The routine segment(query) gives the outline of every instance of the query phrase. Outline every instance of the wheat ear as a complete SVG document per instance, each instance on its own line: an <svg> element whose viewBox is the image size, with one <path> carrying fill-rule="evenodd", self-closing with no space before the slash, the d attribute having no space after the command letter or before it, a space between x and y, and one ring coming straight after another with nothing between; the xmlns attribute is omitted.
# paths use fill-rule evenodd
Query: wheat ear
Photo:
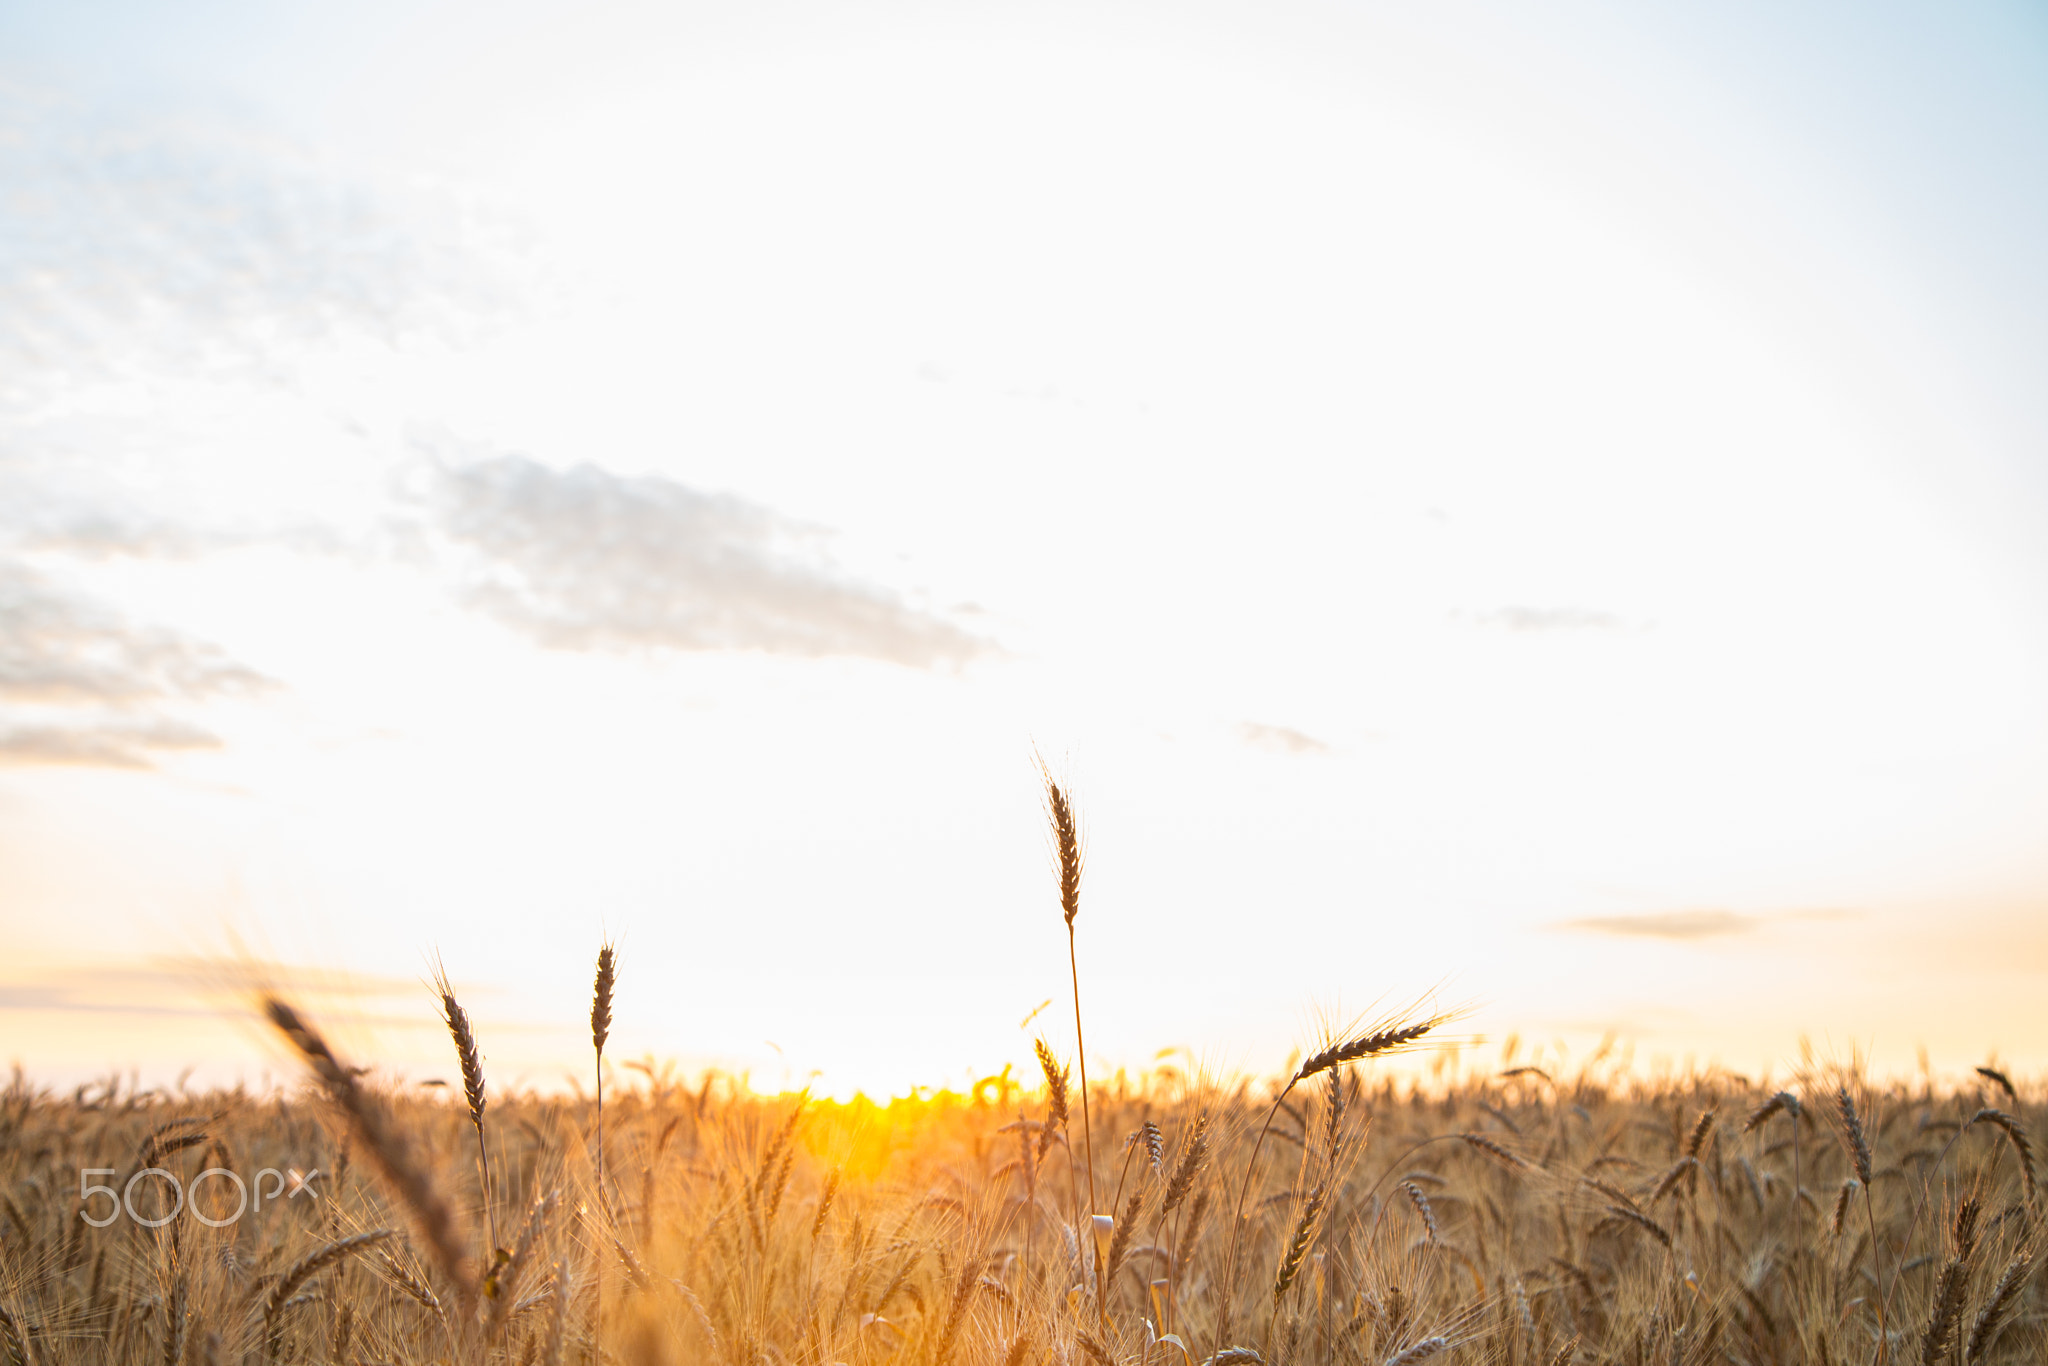
<svg viewBox="0 0 2048 1366"><path fill-rule="evenodd" d="M329 1097L348 1120L359 1144L380 1176L413 1217L436 1262L457 1295L460 1322L468 1322L476 1303L476 1285L449 1207L414 1160L410 1150L375 1098L361 1086L355 1073L337 1058L320 1034L293 1008L274 996L264 999L264 1009L269 1022L291 1043L312 1070Z"/></svg>
<svg viewBox="0 0 2048 1366"><path fill-rule="evenodd" d="M1871 1262L1878 1290L1879 1342L1889 1342L1886 1320L1890 1292L1884 1285L1874 1213L1874 1199L1872 1195L1873 1161L1867 1134L1849 1090L1845 1085L1838 1088L1837 1103L1843 1123L1845 1139L1863 1190L1867 1221L1869 1226Z"/></svg>
<svg viewBox="0 0 2048 1366"><path fill-rule="evenodd" d="M1275 1098L1263 1122L1249 1162L1234 1211L1217 1327L1218 1341L1228 1336L1243 1209L1264 1141L1285 1098L1300 1082L1330 1069L1367 1058L1401 1051L1444 1022L1444 1016L1434 1016L1412 1024L1389 1024L1352 1039L1326 1047L1304 1061Z"/></svg>
<svg viewBox="0 0 2048 1366"><path fill-rule="evenodd" d="M1448 1339L1441 1335L1422 1340L1387 1359L1385 1366L1411 1366L1434 1357L1446 1350L1449 1345Z"/></svg>
<svg viewBox="0 0 2048 1366"><path fill-rule="evenodd" d="M1922 1366L1939 1366L1949 1355L1955 1343L1968 1285L1968 1262L1964 1256L1956 1256L1949 1259L1940 1276L1922 1343Z"/></svg>
<svg viewBox="0 0 2048 1366"><path fill-rule="evenodd" d="M932 1361L934 1366L945 1366L950 1357L968 1309L981 1281L981 1264L979 1259L971 1257L964 1260L952 1293L949 1310L940 1333Z"/></svg>
<svg viewBox="0 0 2048 1366"><path fill-rule="evenodd" d="M595 1056L597 1146L596 1151L596 1167L599 1204L604 1205L603 1084L602 1057L611 1026L616 970L615 950L611 944L604 943L597 957L590 1024Z"/></svg>
<svg viewBox="0 0 2048 1366"><path fill-rule="evenodd" d="M292 1263L279 1279L265 1300L264 1311L266 1319L274 1319L304 1282L328 1267L355 1253L375 1245L393 1236L395 1230L379 1229L358 1234L322 1245Z"/></svg>
<svg viewBox="0 0 2048 1366"><path fill-rule="evenodd" d="M1318 1230L1325 1199L1325 1190L1319 1184L1307 1197L1293 1234L1286 1248L1276 1275L1273 1296L1276 1308L1295 1279Z"/></svg>
<svg viewBox="0 0 2048 1366"><path fill-rule="evenodd" d="M2014 1084L2005 1072L1990 1066L1979 1066L1974 1069L1977 1074L1998 1085L2016 1106L2020 1102Z"/></svg>
<svg viewBox="0 0 2048 1366"><path fill-rule="evenodd" d="M2017 1301L2033 1268L2033 1253L2023 1251L2009 1263L1985 1301L1974 1323L1968 1342L1966 1360L1973 1363L1980 1361L1990 1351Z"/></svg>
<svg viewBox="0 0 2048 1366"><path fill-rule="evenodd" d="M595 1057L596 1115L595 1183L599 1216L608 1227L611 1214L604 1187L604 1106L602 1057L611 1026L616 970L615 949L608 941L601 945L596 963L590 1024ZM602 1341L602 1273L593 1278L593 1339ZM593 1354L599 1350L594 1340Z"/></svg>
<svg viewBox="0 0 2048 1366"><path fill-rule="evenodd" d="M1075 922L1078 914L1082 859L1078 828L1070 798L1041 763L1041 773L1046 787L1046 801L1059 867L1059 893L1064 922L1069 935L1070 975L1073 993L1084 1130L1084 1156L1087 1177L1089 1214L1092 1218L1097 1208L1092 1149L1092 1128L1079 988ZM1103 1270L1098 1257L1095 1269L1097 1307L1105 1314Z"/></svg>
<svg viewBox="0 0 2048 1366"><path fill-rule="evenodd" d="M1966 1128L1981 1122L1997 1127L2012 1145L2021 1167L2028 1200L2033 1201L2037 1194L2037 1179L2034 1166L2032 1142L2023 1125L2013 1116L2001 1110L1987 1107L1981 1109L1965 1124Z"/></svg>
<svg viewBox="0 0 2048 1366"><path fill-rule="evenodd" d="M0 1343L7 1347L13 1360L20 1362L24 1366L38 1366L38 1360L30 1334L25 1323L4 1305L0 1303Z"/></svg>
<svg viewBox="0 0 2048 1366"><path fill-rule="evenodd" d="M495 1224L495 1205L484 1125L486 1094L480 1049L467 1012L459 1004L444 970L437 968L435 986L441 1000L443 1019L456 1049L467 1109L476 1135L489 1243L494 1250L500 1247Z"/></svg>

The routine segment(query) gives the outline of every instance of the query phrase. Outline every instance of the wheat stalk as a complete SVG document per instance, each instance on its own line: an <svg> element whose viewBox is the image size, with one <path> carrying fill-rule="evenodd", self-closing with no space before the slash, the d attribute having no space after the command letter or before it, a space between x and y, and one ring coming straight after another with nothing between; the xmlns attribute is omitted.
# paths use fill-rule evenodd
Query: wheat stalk
<svg viewBox="0 0 2048 1366"><path fill-rule="evenodd" d="M1445 1017L1439 1015L1411 1023L1388 1023L1349 1040L1327 1046L1303 1062L1279 1092L1266 1115L1249 1160L1232 1219L1231 1239L1226 1261L1216 1335L1218 1341L1228 1337L1244 1205L1264 1141L1281 1106L1293 1089L1306 1079L1353 1062L1405 1049L1441 1024Z"/></svg>
<svg viewBox="0 0 2048 1366"><path fill-rule="evenodd" d="M1710 1109L1702 1113L1691 1133L1685 1148L1685 1156L1689 1159L1697 1160L1707 1137L1715 1122L1716 1112Z"/></svg>
<svg viewBox="0 0 2048 1366"><path fill-rule="evenodd" d="M381 1253L379 1259L389 1280L409 1298L436 1315L444 1313L443 1306L438 1296L428 1284L401 1261L387 1253Z"/></svg>
<svg viewBox="0 0 2048 1366"><path fill-rule="evenodd" d="M1741 1131L1746 1134L1756 1129L1780 1113L1788 1113L1796 1119L1800 1113L1800 1105L1797 1097L1786 1091L1779 1091L1749 1116Z"/></svg>
<svg viewBox="0 0 2048 1366"><path fill-rule="evenodd" d="M1070 975L1073 995L1084 1130L1084 1157L1087 1177L1088 1207L1091 1219L1097 1211L1089 1091L1078 976L1078 963L1075 933L1083 859L1077 824L1070 798L1041 762L1040 768L1059 869L1059 893L1062 912L1069 939ZM1107 1316L1103 1270L1098 1257L1095 1273L1097 1308Z"/></svg>
<svg viewBox="0 0 2048 1366"><path fill-rule="evenodd" d="M2004 1071L1988 1066L1979 1066L1974 1069L1976 1073L2000 1087L2015 1105L2020 1104L2015 1085Z"/></svg>
<svg viewBox="0 0 2048 1366"><path fill-rule="evenodd" d="M604 1206L604 1141L603 1132L604 1110L602 1057L611 1027L616 968L615 950L609 942L603 944L597 957L590 1024L595 1056L596 1112L596 1179L600 1206Z"/></svg>
<svg viewBox="0 0 2048 1366"><path fill-rule="evenodd" d="M595 1058L594 1062L596 1094L595 1192L599 1218L609 1226L611 1213L605 1187L604 1097L603 1051L610 1032L616 971L615 950L608 941L601 945L596 962L590 1023ZM602 1338L603 1277L599 1274L593 1277L593 1352L597 1351Z"/></svg>
<svg viewBox="0 0 2048 1366"><path fill-rule="evenodd" d="M1340 1065L1400 1051L1419 1040L1443 1023L1443 1017L1433 1017L1415 1023L1386 1027L1328 1047L1312 1055L1301 1064L1288 1086L1289 1091L1301 1082Z"/></svg>
<svg viewBox="0 0 2048 1366"><path fill-rule="evenodd" d="M981 1277L979 1259L970 1258L963 1263L953 1290L949 1308L932 1357L932 1366L945 1366L950 1357L969 1306L980 1285Z"/></svg>
<svg viewBox="0 0 2048 1366"><path fill-rule="evenodd" d="M486 1282L486 1292L492 1302L487 1316L487 1331L494 1335L510 1317L509 1309L521 1278L544 1233L547 1217L558 1197L558 1191L548 1190L539 1195L533 1202L515 1245L508 1253L501 1253L503 1258L492 1280Z"/></svg>
<svg viewBox="0 0 2048 1366"><path fill-rule="evenodd" d="M1042 1037L1034 1040L1034 1050L1045 1079L1047 1094L1047 1114L1038 1137L1038 1157L1042 1160L1054 1141L1057 1133L1066 1125L1068 1118L1068 1077L1065 1069L1059 1065L1047 1042Z"/></svg>
<svg viewBox="0 0 2048 1366"><path fill-rule="evenodd" d="M1836 1238L1841 1237L1847 1211L1851 1200L1860 1183L1853 1178L1848 1178L1843 1181L1838 1193L1831 1221L1831 1231Z"/></svg>
<svg viewBox="0 0 2048 1366"><path fill-rule="evenodd" d="M1837 1105L1841 1115L1845 1140L1863 1191L1870 1236L1870 1253L1874 1276L1878 1286L1878 1312L1879 1360L1884 1361L1889 1344L1889 1333L1886 1323L1889 1295L1883 1279L1871 1186L1873 1175L1872 1153L1865 1129L1848 1088L1844 1085L1838 1088Z"/></svg>
<svg viewBox="0 0 2048 1366"><path fill-rule="evenodd" d="M1872 1155L1865 1130L1852 1097L1845 1086L1838 1089L1837 1106L1843 1125L1844 1145L1850 1157L1858 1179L1866 1188L1871 1184L1873 1169Z"/></svg>
<svg viewBox="0 0 2048 1366"><path fill-rule="evenodd" d="M1287 1244L1276 1276L1273 1293L1276 1308L1295 1279L1319 1228L1326 1196L1325 1188L1319 1185L1307 1196L1292 1236Z"/></svg>
<svg viewBox="0 0 2048 1366"><path fill-rule="evenodd" d="M38 1366L38 1359L33 1344L32 1336L22 1319L0 1302L0 1340L7 1348L12 1360L23 1366Z"/></svg>
<svg viewBox="0 0 2048 1366"><path fill-rule="evenodd" d="M302 1256L285 1271L266 1298L264 1312L266 1317L274 1317L291 1300L293 1295L306 1280L328 1267L357 1252L377 1244L393 1236L392 1229L376 1229L327 1243Z"/></svg>
<svg viewBox="0 0 2048 1366"><path fill-rule="evenodd" d="M2015 1117L2002 1110L1988 1107L1979 1109L1963 1127L1967 1128L1984 1122L1998 1129L2011 1144L2019 1161L2029 1202L2036 1199L2038 1192L2031 1139L2024 1127Z"/></svg>
<svg viewBox="0 0 2048 1366"><path fill-rule="evenodd" d="M547 1366L563 1366L567 1324L570 1298L567 1259L558 1259L554 1268L549 1303L549 1315L542 1357Z"/></svg>
<svg viewBox="0 0 2048 1366"><path fill-rule="evenodd" d="M441 1001L443 1021L449 1032L457 1054L466 1104L476 1139L489 1243L494 1250L500 1247L495 1224L495 1206L484 1124L486 1095L480 1048L467 1013L459 1003L444 969L436 967L435 987Z"/></svg>
<svg viewBox="0 0 2048 1366"><path fill-rule="evenodd" d="M1438 1239L1438 1225L1434 1211L1425 1193L1413 1181L1401 1181L1398 1187L1406 1196L1424 1224L1428 1241L1435 1243Z"/></svg>
<svg viewBox="0 0 2048 1366"><path fill-rule="evenodd" d="M1930 1320L1923 1334L1921 1358L1923 1366L1939 1366L1953 1348L1967 1290L1968 1266L1966 1257L1956 1256L1948 1261L1939 1279L1930 1312Z"/></svg>
<svg viewBox="0 0 2048 1366"><path fill-rule="evenodd" d="M285 1310L310 1300L310 1296L294 1297L294 1292L311 1277L357 1252L373 1246L393 1236L393 1229L377 1229L326 1243L299 1258L279 1278L264 1302L265 1354L267 1359L275 1359L280 1349L280 1322Z"/></svg>
<svg viewBox="0 0 2048 1366"><path fill-rule="evenodd" d="M292 1044L313 1071L329 1097L351 1125L360 1147L368 1154L378 1174L408 1210L447 1281L455 1289L461 1318L466 1322L473 1313L477 1288L449 1207L417 1163L402 1135L394 1128L382 1106L359 1083L355 1073L336 1057L320 1034L292 1007L274 996L264 999L264 1010L271 1024Z"/></svg>
<svg viewBox="0 0 2048 1366"><path fill-rule="evenodd" d="M1613 1204L1608 1207L1609 1213L1648 1232L1669 1250L1673 1246L1670 1232L1645 1213L1631 1205Z"/></svg>
<svg viewBox="0 0 2048 1366"><path fill-rule="evenodd" d="M1206 1111L1197 1115L1191 1132L1183 1147L1167 1186L1162 1205L1161 1213L1171 1213L1183 1203L1207 1154L1209 1142L1208 1134L1209 1116Z"/></svg>
<svg viewBox="0 0 2048 1366"><path fill-rule="evenodd" d="M2033 1267L2033 1253L2024 1250L2011 1260L1987 1297L1973 1325L1966 1351L1966 1360L1974 1364L1985 1358L1991 1350L2017 1302Z"/></svg>

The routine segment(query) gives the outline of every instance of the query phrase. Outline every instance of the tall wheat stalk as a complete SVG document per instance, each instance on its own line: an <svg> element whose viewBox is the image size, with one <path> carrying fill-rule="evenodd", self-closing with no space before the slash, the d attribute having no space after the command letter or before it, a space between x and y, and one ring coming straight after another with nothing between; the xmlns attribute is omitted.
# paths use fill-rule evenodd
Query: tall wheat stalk
<svg viewBox="0 0 2048 1366"><path fill-rule="evenodd" d="M1862 1188L1869 1230L1872 1268L1879 1293L1877 1302L1878 1340L1876 1359L1880 1364L1888 1360L1890 1346L1887 1319L1889 1295L1883 1280L1883 1267L1880 1258L1871 1187L1874 1174L1872 1154L1865 1129L1847 1086L1838 1087L1837 1104L1841 1117L1843 1143Z"/></svg>
<svg viewBox="0 0 2048 1366"><path fill-rule="evenodd" d="M602 1056L611 1025L616 968L615 948L608 942L602 944L597 958L590 1021L595 1057L596 1116L595 1191L599 1220L609 1229L610 1209L604 1189L604 1121ZM602 1327L602 1272L593 1276L592 1354L597 1357ZM559 1343L550 1349L559 1355ZM564 1298L558 1290L558 1303Z"/></svg>
<svg viewBox="0 0 2048 1366"><path fill-rule="evenodd" d="M1797 1248L1802 1255L1804 1248L1804 1225L1799 1216L1799 1194L1801 1181L1799 1131L1802 1118L1802 1106L1797 1096L1790 1091L1779 1091L1753 1113L1743 1127L1744 1134L1759 1129L1775 1115L1785 1114L1792 1126L1793 1179L1788 1216L1795 1226Z"/></svg>
<svg viewBox="0 0 2048 1366"><path fill-rule="evenodd" d="M609 943L604 943L597 957L590 1024L595 1056L596 1115L596 1154L595 1158L597 1189L600 1206L604 1205L604 1121L602 1057L611 1025L616 962L614 947Z"/></svg>
<svg viewBox="0 0 2048 1366"><path fill-rule="evenodd" d="M468 1113L476 1136L489 1243L494 1252L501 1246L496 1232L493 1190L484 1125L486 1096L480 1049L468 1015L458 1002L444 968L437 965L434 986L442 1004L443 1019L456 1049Z"/></svg>
<svg viewBox="0 0 2048 1366"><path fill-rule="evenodd" d="M1092 1134L1079 987L1075 931L1082 864L1080 842L1070 798L1041 763L1041 774L1045 782L1047 806L1059 864L1060 902L1069 938L1070 977L1072 985L1084 1130L1084 1156L1087 1174L1089 1221L1077 1228L1076 1235L1085 1245L1091 1240L1093 1220L1097 1207L1092 1150ZM1094 1259L1097 1307L1106 1315L1107 1311L1100 1254Z"/></svg>

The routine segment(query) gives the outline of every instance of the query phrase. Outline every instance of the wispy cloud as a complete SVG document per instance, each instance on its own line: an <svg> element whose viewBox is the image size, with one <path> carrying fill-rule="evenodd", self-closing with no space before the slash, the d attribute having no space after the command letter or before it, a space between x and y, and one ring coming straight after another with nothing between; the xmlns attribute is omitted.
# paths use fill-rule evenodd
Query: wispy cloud
<svg viewBox="0 0 2048 1366"><path fill-rule="evenodd" d="M225 696L246 695L269 686L269 681L209 643L160 627L136 624L101 604L65 590L22 563L0 558L0 763L148 768L158 752L214 747L218 738L176 714L177 707Z"/></svg>
<svg viewBox="0 0 2048 1366"><path fill-rule="evenodd" d="M1300 756L1319 756L1335 753L1331 745L1313 736L1289 727L1247 721L1239 724L1236 729L1240 740L1249 746L1277 753Z"/></svg>
<svg viewBox="0 0 2048 1366"><path fill-rule="evenodd" d="M924 669L991 653L995 646L890 591L840 573L821 552L817 533L757 505L658 477L623 477L587 463L562 471L516 455L436 467L430 501L438 530L462 553L467 601L549 647L576 650L755 650L787 655L868 657Z"/></svg>
<svg viewBox="0 0 2048 1366"><path fill-rule="evenodd" d="M1521 633L1570 632L1609 632L1629 630L1629 622L1610 612L1571 607L1506 606L1488 611L1466 615L1466 619L1477 625Z"/></svg>
<svg viewBox="0 0 2048 1366"><path fill-rule="evenodd" d="M266 993L279 993L315 1015L324 1026L368 1027L383 1030L439 1032L438 1003L424 979L232 956L163 956L151 958L125 958L89 965L44 968L30 977L0 978L0 1014L54 1012L90 1016L230 1020L256 1017L257 1000ZM494 1015L489 1026L494 1033L558 1033L557 1022ZM489 987L465 983L462 996L470 1005L501 994Z"/></svg>
<svg viewBox="0 0 2048 1366"><path fill-rule="evenodd" d="M0 983L0 1012L38 1012L53 1011L103 1015L137 1015L155 1017L218 1017L219 1011L172 995L141 995L92 990L81 983L54 983L39 981L27 983Z"/></svg>
<svg viewBox="0 0 2048 1366"><path fill-rule="evenodd" d="M139 626L88 600L62 591L25 566L0 561L0 701L114 706L170 699L199 699L261 688L263 678L210 645L162 628Z"/></svg>
<svg viewBox="0 0 2048 1366"><path fill-rule="evenodd" d="M1630 938L1653 938L1681 941L1746 935L1768 927L1801 922L1831 923L1860 918L1858 911L1836 907L1815 907L1755 914L1746 914L1720 909L1700 909L1578 918L1551 923L1546 929Z"/></svg>
<svg viewBox="0 0 2048 1366"><path fill-rule="evenodd" d="M510 239L472 211L394 186L367 187L326 174L309 158L253 131L169 116L138 120L111 117L67 99L0 87L0 224L0 409L31 410L84 379L131 377L139 370L263 375L304 345L346 330L390 337L465 330L478 318L504 311Z"/></svg>
<svg viewBox="0 0 2048 1366"><path fill-rule="evenodd" d="M0 534L31 557L56 557L88 563L127 559L181 562L253 547L280 546L311 554L337 554L351 548L339 530L308 521L232 526L146 513L105 495L81 496L73 490L60 494L48 487L18 480L21 496L17 506L0 513Z"/></svg>
<svg viewBox="0 0 2048 1366"><path fill-rule="evenodd" d="M118 970L135 981L167 984L214 993L241 994L274 991L324 998L417 998L428 992L428 979L424 972L418 977L367 973L338 968L288 963L242 954L238 955L162 955Z"/></svg>
<svg viewBox="0 0 2048 1366"><path fill-rule="evenodd" d="M106 506L66 516L53 514L54 510L24 511L13 520L14 540L23 550L93 561L128 558L180 561L196 559L208 553L250 543L250 538L229 539L210 531L165 520L125 516Z"/></svg>
<svg viewBox="0 0 2048 1366"><path fill-rule="evenodd" d="M1747 934L1763 926L1765 918L1724 910L1707 909L1579 918L1558 922L1550 928L1620 937L1638 937L1685 941Z"/></svg>
<svg viewBox="0 0 2048 1366"><path fill-rule="evenodd" d="M50 1013L115 1019L220 1021L254 1017L253 985L173 963L162 966L101 966L40 974L33 981L0 981L0 1013ZM420 1031L439 1024L418 983L390 983L388 979L349 987L330 984L318 990L291 989L285 982L336 976L312 970L279 969L283 979L268 983L293 992L294 999L318 1001L323 1024ZM418 999L418 1008L408 1013L400 1003L406 995Z"/></svg>
<svg viewBox="0 0 2048 1366"><path fill-rule="evenodd" d="M195 725L166 718L124 719L77 719L64 724L0 725L0 763L146 769L155 767L155 756L165 751L219 748L221 742L215 734Z"/></svg>

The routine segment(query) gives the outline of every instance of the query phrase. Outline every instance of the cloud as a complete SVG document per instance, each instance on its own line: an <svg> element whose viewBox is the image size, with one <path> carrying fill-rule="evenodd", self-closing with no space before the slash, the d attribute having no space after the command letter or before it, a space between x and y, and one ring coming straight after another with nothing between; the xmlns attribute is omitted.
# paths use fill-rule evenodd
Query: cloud
<svg viewBox="0 0 2048 1366"><path fill-rule="evenodd" d="M25 550L64 555L83 560L100 561L119 557L179 561L193 560L212 552L242 544L199 529L165 521L122 517L104 509L65 520L43 517L26 523L16 541Z"/></svg>
<svg viewBox="0 0 2048 1366"><path fill-rule="evenodd" d="M1520 633L1591 631L1620 631L1628 629L1628 623L1612 613L1576 608L1544 608L1525 606L1507 606L1471 616L1470 620L1478 624Z"/></svg>
<svg viewBox="0 0 2048 1366"><path fill-rule="evenodd" d="M135 980L172 983L217 994L246 995L271 991L303 996L347 998L426 998L429 978L368 973L344 968L296 964L245 954L152 956L147 965L118 969ZM474 994L477 988L465 986L465 998Z"/></svg>
<svg viewBox="0 0 2048 1366"><path fill-rule="evenodd" d="M1623 937L1642 937L1686 941L1751 933L1765 922L1763 918L1722 910L1690 910L1643 914L1580 918L1556 923L1550 928Z"/></svg>
<svg viewBox="0 0 2048 1366"><path fill-rule="evenodd" d="M166 998L155 998L124 993L94 994L77 986L62 985L39 981L32 983L0 983L0 1011L57 1011L96 1014L122 1014L151 1016L216 1017L219 1012L213 1009Z"/></svg>
<svg viewBox="0 0 2048 1366"><path fill-rule="evenodd" d="M266 376L307 345L350 331L394 339L424 334L461 336L510 310L510 279L523 252L513 236L451 195L393 184L368 185L336 179L307 157L258 131L153 110L154 118L112 117L71 100L0 87L0 224L0 411L39 412L87 378L132 379L139 372Z"/></svg>
<svg viewBox="0 0 2048 1366"><path fill-rule="evenodd" d="M439 1025L423 980L241 958L163 957L42 970L31 980L0 980L0 1012L15 1011L224 1019L250 1014L259 993L282 992L299 1004L315 1006L323 1022L410 1028Z"/></svg>
<svg viewBox="0 0 2048 1366"><path fill-rule="evenodd" d="M1288 727L1257 723L1247 721L1239 724L1237 730L1240 739L1247 745L1278 753L1293 755L1328 755L1335 752L1329 744L1305 733Z"/></svg>
<svg viewBox="0 0 2048 1366"><path fill-rule="evenodd" d="M60 725L20 725L0 727L0 763L81 766L139 769L154 768L152 754L163 751L219 748L220 738L197 726L167 718L132 721L117 718L112 720L78 721Z"/></svg>
<svg viewBox="0 0 2048 1366"><path fill-rule="evenodd" d="M819 552L817 534L762 507L658 477L625 478L586 463L563 472L516 455L436 468L430 502L438 529L467 557L465 593L468 602L549 647L574 650L755 650L796 656L857 656L928 669L992 652L995 646L881 588L840 574Z"/></svg>
<svg viewBox="0 0 2048 1366"><path fill-rule="evenodd" d="M257 690L266 680L210 645L162 628L138 626L89 601L61 592L25 565L0 561L0 701L33 703L121 705L165 699L198 699Z"/></svg>
<svg viewBox="0 0 2048 1366"><path fill-rule="evenodd" d="M179 562L197 560L209 555L262 545L285 545L308 551L331 550L340 544L337 535L320 528L227 529L143 513L108 498L55 497L47 486L28 484L21 488L23 506L0 514L0 526L22 552L96 562L125 558Z"/></svg>
<svg viewBox="0 0 2048 1366"><path fill-rule="evenodd" d="M210 644L167 629L133 623L101 605L63 590L21 562L0 558L0 763L149 768L153 753L216 747L219 738L174 714L176 706L256 692L271 682Z"/></svg>
<svg viewBox="0 0 2048 1366"><path fill-rule="evenodd" d="M1858 919L1862 913L1850 909L1819 907L1750 915L1723 910L1709 909L1577 918L1547 925L1553 930L1601 934L1618 937L1653 938L1685 941L1747 934L1769 926L1806 922L1833 923Z"/></svg>

